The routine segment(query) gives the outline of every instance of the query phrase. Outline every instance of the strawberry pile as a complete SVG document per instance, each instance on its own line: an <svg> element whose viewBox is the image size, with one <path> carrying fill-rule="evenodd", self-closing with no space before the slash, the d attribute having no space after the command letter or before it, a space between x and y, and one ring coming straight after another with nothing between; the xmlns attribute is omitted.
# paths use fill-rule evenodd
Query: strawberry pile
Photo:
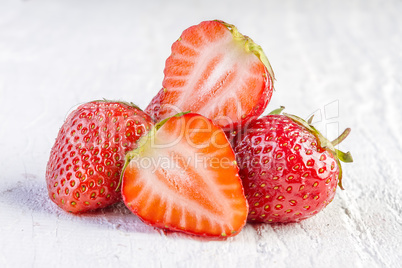
<svg viewBox="0 0 402 268"><path fill-rule="evenodd" d="M273 92L274 73L262 49L248 37L240 33L235 26L218 20L202 22L185 30L172 47L172 52L166 61L162 88L151 101L144 111L131 103L112 101L94 101L81 105L68 116L60 130L50 154L46 172L47 187L50 199L66 212L81 213L105 207L121 201L146 224L167 230L214 238L227 238L238 234L247 222L285 223L301 221L318 213L334 199L337 184L343 190L341 162L352 162L351 154L339 151L334 147L348 136L350 129L346 129L338 138L331 142L318 132L311 124L296 116L282 113L282 108L260 118L270 100Z"/></svg>

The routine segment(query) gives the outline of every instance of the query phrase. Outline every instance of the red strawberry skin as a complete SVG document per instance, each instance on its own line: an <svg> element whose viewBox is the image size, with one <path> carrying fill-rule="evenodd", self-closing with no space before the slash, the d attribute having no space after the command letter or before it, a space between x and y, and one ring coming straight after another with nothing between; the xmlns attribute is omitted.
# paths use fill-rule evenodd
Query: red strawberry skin
<svg viewBox="0 0 402 268"><path fill-rule="evenodd" d="M225 238L237 235L246 223L248 211L248 205L244 193L239 175L234 153L223 131L209 119L198 114L190 114L179 117L173 117L157 130L151 130L148 136L139 141L140 147L127 154L128 163L123 175L122 192L124 202L128 208L144 222L152 226L162 228L166 230L184 232L188 234L214 238Z"/></svg>
<svg viewBox="0 0 402 268"><path fill-rule="evenodd" d="M316 137L305 128L284 115L268 115L252 122L240 139L235 142L234 149L240 169L239 173L242 180L247 199L250 207L247 221L272 223L281 222L297 222L315 215L325 207L333 200L338 182L339 168L337 162L331 152L319 147Z"/></svg>
<svg viewBox="0 0 402 268"><path fill-rule="evenodd" d="M211 119L226 131L235 129L238 125L242 126L249 120L262 114L270 100L272 95L274 74L268 60L260 46L256 45L249 37L241 35L234 26L220 21L204 21L197 25L190 27L183 32L181 36L172 46L172 52L165 65L163 87L144 111L150 114L156 122L181 112L189 111L201 114Z"/></svg>
<svg viewBox="0 0 402 268"><path fill-rule="evenodd" d="M116 191L120 178L121 171L124 164L124 157L126 152L135 148L137 140L149 131L153 124L152 119L138 108L125 103L100 101L95 101L81 105L69 115L60 130L50 154L46 172L47 187L50 199L65 211L76 213L83 212L105 207L121 200L121 191Z"/></svg>

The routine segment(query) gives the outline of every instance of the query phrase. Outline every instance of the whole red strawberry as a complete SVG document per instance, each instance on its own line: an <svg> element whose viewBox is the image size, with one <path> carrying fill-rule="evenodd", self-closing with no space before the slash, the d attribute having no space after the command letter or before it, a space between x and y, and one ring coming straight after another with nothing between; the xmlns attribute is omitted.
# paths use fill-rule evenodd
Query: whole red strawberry
<svg viewBox="0 0 402 268"><path fill-rule="evenodd" d="M51 200L66 211L76 213L102 208L121 200L121 193L117 189L125 159L125 152L135 149L137 140L147 132L153 124L151 118L134 105L118 102L94 101L80 106L69 115L61 128L51 151L46 173L47 187Z"/></svg>
<svg viewBox="0 0 402 268"><path fill-rule="evenodd" d="M239 139L234 142L234 149L240 170L239 174L242 179L245 192L249 205L248 221L273 223L278 222L297 222L315 215L330 203L334 199L337 183L342 188L341 180L342 176L341 166L339 160L346 162L352 162L352 158L349 152L345 154L333 147L349 135L350 129L346 130L340 137L331 143L325 138L311 125L298 117L291 115L270 114L252 122Z"/></svg>
<svg viewBox="0 0 402 268"><path fill-rule="evenodd" d="M153 99L145 111L152 116L156 122L182 112L190 111L201 114L212 120L225 130L232 130L243 125L252 118L257 117L264 111L272 96L274 75L269 62L261 47L250 38L240 33L235 26L221 21L204 21L197 25L192 26L183 31L182 36L171 46L172 53L166 61L164 73L163 87Z"/></svg>

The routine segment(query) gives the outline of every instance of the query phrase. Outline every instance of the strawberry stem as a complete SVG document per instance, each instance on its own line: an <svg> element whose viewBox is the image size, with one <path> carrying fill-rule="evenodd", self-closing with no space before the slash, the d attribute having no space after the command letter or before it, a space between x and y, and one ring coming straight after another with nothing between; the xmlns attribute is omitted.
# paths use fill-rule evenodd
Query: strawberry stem
<svg viewBox="0 0 402 268"><path fill-rule="evenodd" d="M346 129L345 129L343 133L337 138L331 142L334 146L338 145L340 143L350 134L351 130L352 129L348 128Z"/></svg>

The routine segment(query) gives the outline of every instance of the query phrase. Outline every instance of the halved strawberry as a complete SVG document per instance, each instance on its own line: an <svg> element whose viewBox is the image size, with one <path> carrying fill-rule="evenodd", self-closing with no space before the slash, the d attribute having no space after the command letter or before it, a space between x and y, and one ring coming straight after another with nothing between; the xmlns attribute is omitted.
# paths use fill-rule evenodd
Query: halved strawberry
<svg viewBox="0 0 402 268"><path fill-rule="evenodd" d="M186 114L179 117L173 117L156 125L147 135L140 139L138 148L128 153L126 157L126 166L123 177L122 191L123 199L127 207L147 224L169 230L184 232L197 235L219 237L229 237L237 234L245 224L248 211L248 206L239 176L234 153L222 129L214 124L211 120L198 114Z"/></svg>
<svg viewBox="0 0 402 268"><path fill-rule="evenodd" d="M145 111L158 122L163 119L184 111L189 111L201 114L211 119L225 130L231 130L239 124L243 125L252 117L257 117L262 114L271 98L273 89L274 74L267 58L259 45L255 44L250 38L239 33L235 26L221 21L204 21L185 30L180 37L172 46L172 53L166 61L164 72L163 88L153 99Z"/></svg>

